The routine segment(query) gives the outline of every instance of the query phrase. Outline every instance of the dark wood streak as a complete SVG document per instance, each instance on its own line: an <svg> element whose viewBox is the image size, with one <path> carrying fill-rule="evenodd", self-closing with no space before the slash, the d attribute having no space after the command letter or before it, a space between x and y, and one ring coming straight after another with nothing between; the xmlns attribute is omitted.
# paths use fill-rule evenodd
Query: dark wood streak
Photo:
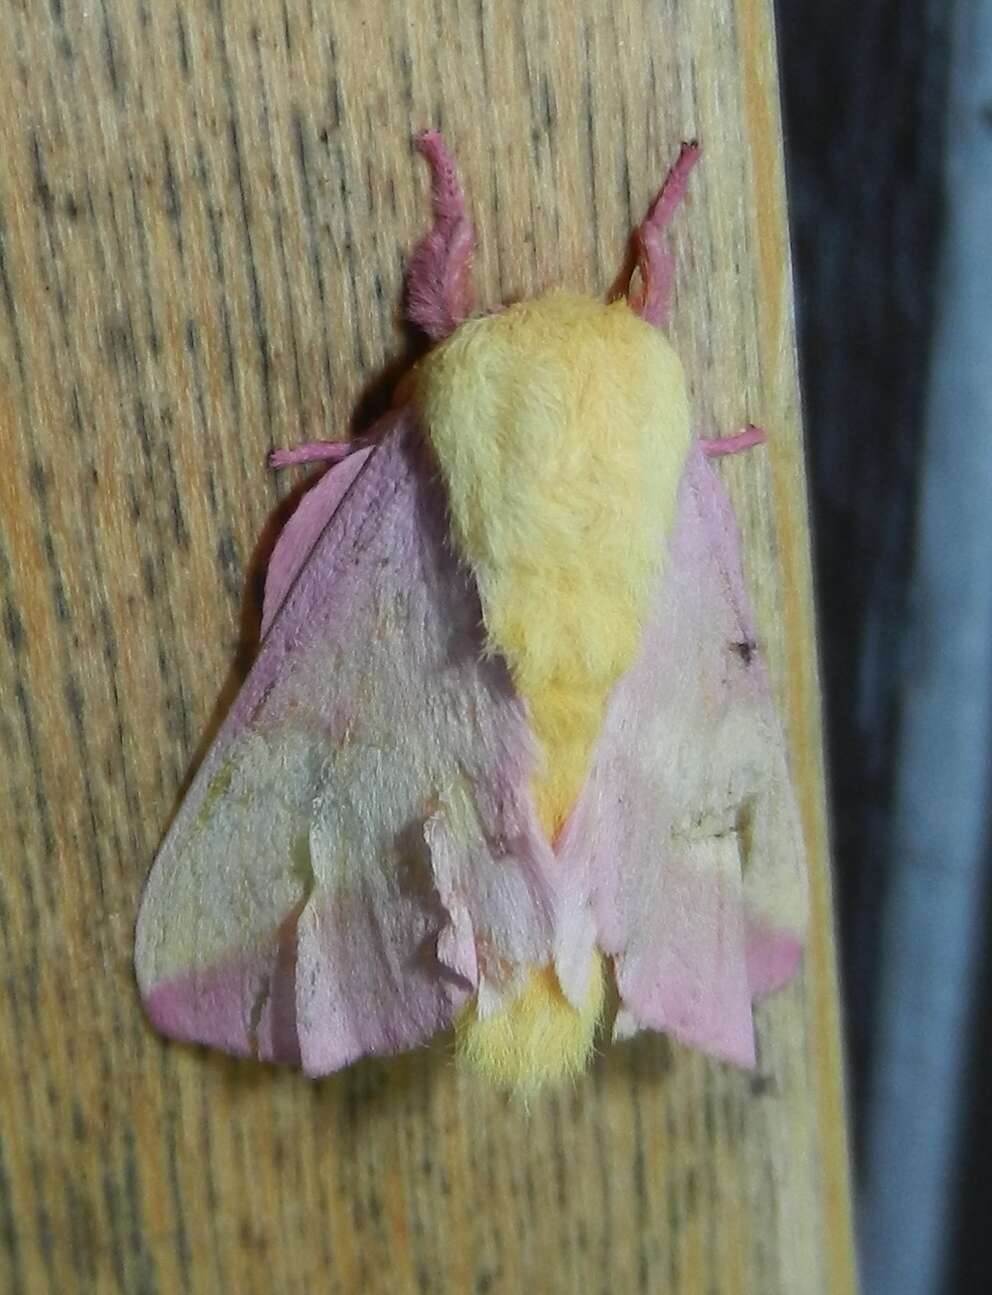
<svg viewBox="0 0 992 1295"><path fill-rule="evenodd" d="M188 81L191 75L191 68L185 20L180 5L176 4L175 17L176 38L178 49L180 66L183 77Z"/></svg>
<svg viewBox="0 0 992 1295"><path fill-rule="evenodd" d="M641 1057L637 1056L633 1060L631 1071L629 1092L633 1143L633 1153L631 1165L632 1188L634 1199L634 1235L636 1239L637 1269L637 1290L647 1290L650 1271L646 1246L650 1235L645 1158L643 1116L639 1095L639 1086L643 1072ZM669 1193L668 1202L669 1211L674 1208L675 1197ZM677 1229L671 1227L672 1217L669 1212L669 1222L672 1237L677 1236Z"/></svg>
<svg viewBox="0 0 992 1295"><path fill-rule="evenodd" d="M91 1284L97 1281L97 1259L94 1243L96 1232L88 1198L85 1193L79 1190L69 1176L63 1184L66 1215L68 1215L70 1235L80 1277Z"/></svg>
<svg viewBox="0 0 992 1295"><path fill-rule="evenodd" d="M120 1187L109 1165L104 1168L102 1176L103 1200L106 1213L109 1232L109 1252L117 1291L126 1292L128 1288L129 1272L126 1262L121 1237L121 1230L123 1219L123 1207L120 1198Z"/></svg>
<svg viewBox="0 0 992 1295"><path fill-rule="evenodd" d="M0 1142L0 1236L6 1268L5 1278L10 1295L21 1295L25 1290L21 1261L19 1230L15 1218L11 1188L11 1180L7 1170L2 1140Z"/></svg>
<svg viewBox="0 0 992 1295"><path fill-rule="evenodd" d="M214 1158L212 1148L213 1143L211 1113L204 1094L200 1097L199 1142L203 1149L203 1168L205 1179L205 1200L210 1236L210 1254L216 1269L214 1276L216 1281L215 1289L223 1290L228 1288L227 1274L224 1259L225 1250L222 1244L218 1226L220 1207L220 1203L213 1170Z"/></svg>
<svg viewBox="0 0 992 1295"><path fill-rule="evenodd" d="M264 471L266 449L342 429L407 348L397 315L403 258L427 221L427 178L408 141L414 128L443 123L460 158L479 236L478 295L486 306L550 283L597 289L614 274L630 230L683 136L700 134L707 152L674 235L682 255L674 332L708 430L733 428L746 410L776 432L772 449L721 467L741 509L763 640L789 719L817 879L823 872L812 655L792 627L809 612L798 427L787 304L776 298L780 332L761 331L770 294L760 256L765 232L785 238L767 3L733 0L733 23L704 0L628 0L608 12L590 1L382 0L335 6L304 0L173 5L99 3L87 10L51 3L0 7L0 77L12 94L0 127L0 445L0 746L6 767L0 798L0 1292L355 1292L671 1291L673 1295L850 1295L829 937L821 882L806 982L758 1012L767 1087L649 1039L609 1050L574 1087L523 1109L455 1070L449 1041L319 1083L157 1039L141 1017L130 961L139 889L235 653L249 556L276 499L292 485Z"/></svg>
<svg viewBox="0 0 992 1295"><path fill-rule="evenodd" d="M120 335L120 350L124 360L122 379L129 374L132 397L133 422L144 463L144 493L150 493L157 515L161 515L155 490L158 478L155 463L157 444L159 457L163 459L172 502L168 515L171 523L173 544L181 550L186 545L186 527L182 515L178 486L173 469L169 443L166 437L153 439L153 430L148 414L149 396L146 384L148 380L138 348L131 309L126 306L123 313L123 329ZM177 628L170 599L155 597L159 586L164 591L170 584L166 563L167 545L159 544L152 552L143 554L141 566L146 594L154 607L158 622L155 643L162 681L167 684L172 676L166 664L168 659L167 644L175 639ZM192 741L191 727L181 682L175 679L171 714L178 719L178 731L185 740ZM122 261L127 257L127 250L113 192L107 194L112 234ZM152 317L149 339L155 334Z"/></svg>
<svg viewBox="0 0 992 1295"><path fill-rule="evenodd" d="M219 212L211 198L212 190L212 177L202 136L197 132L195 147L197 163L197 176L202 193L204 209L209 225L210 245L217 277L216 293L222 319L223 339L227 372L227 394L230 400L237 426L241 424L241 399L236 364L233 326L227 301L225 260L220 231Z"/></svg>
<svg viewBox="0 0 992 1295"><path fill-rule="evenodd" d="M155 311L150 280L148 246L143 213L143 207L138 195L132 157L126 153L125 158L134 225L137 235L139 247L139 262L144 306L147 319L147 339L153 358L157 355L160 348L159 332L155 318Z"/></svg>
<svg viewBox="0 0 992 1295"><path fill-rule="evenodd" d="M106 73L115 97L123 94L123 82L120 68L118 62L118 53L115 45L110 16L108 12L106 0L100 0L100 7L103 20L103 52Z"/></svg>
<svg viewBox="0 0 992 1295"><path fill-rule="evenodd" d="M29 766L34 788L35 807L42 840L42 856L47 863L53 863L55 854L54 832L48 805L44 795L44 781L32 709L22 680L18 678L15 683L15 695L22 722L28 754ZM40 926L40 912L37 900L36 880L33 874L24 881L24 896L27 902L28 928L31 935L36 939ZM28 966L34 969L35 963L32 957ZM33 974L28 986L34 984Z"/></svg>
<svg viewBox="0 0 992 1295"><path fill-rule="evenodd" d="M26 383L24 350L18 323L15 301L7 264L6 245L7 238L6 225L2 208L0 208L0 288L2 292L7 320L13 341L15 357L20 385L24 387Z"/></svg>
<svg viewBox="0 0 992 1295"><path fill-rule="evenodd" d="M54 853L54 835L48 805L43 793L44 782L42 777L31 707L21 678L16 678L14 690L28 757L28 770L32 781L36 824L41 833L43 858L50 860ZM27 648L23 619L13 600L13 574L7 550L0 536L0 577L4 592L5 611L4 615L5 627L14 655L16 668L18 658ZM27 910L27 933L30 937L32 955L37 946L40 917L34 873L30 870L23 873L23 897ZM26 815L17 815L13 825L20 845L27 845ZM0 933L6 940L8 935L7 902L3 899ZM16 760L17 747L13 745L8 766L11 773L25 762ZM4 892L6 871L0 868L0 897ZM31 955L28 966L33 966L35 960Z"/></svg>
<svg viewBox="0 0 992 1295"><path fill-rule="evenodd" d="M40 1253L46 1288L53 1295L57 1295L58 1289L54 1273L53 1230L48 1204L48 1194L44 1187L43 1172L40 1160L34 1153L31 1158L31 1177L35 1201L34 1221L36 1230L37 1246Z"/></svg>
<svg viewBox="0 0 992 1295"><path fill-rule="evenodd" d="M176 244L176 251L181 261L183 257L182 208L178 183L173 164L172 148L168 135L162 134L162 148L165 178L166 211L173 225Z"/></svg>
<svg viewBox="0 0 992 1295"><path fill-rule="evenodd" d="M89 853L92 861L100 903L106 900L107 891L105 874L106 862L103 845L103 837L92 780L90 775L91 763L85 723L83 695L75 673L67 668L64 695L65 706L69 717L79 755L80 767L83 772L83 792L87 819L90 829L91 841Z"/></svg>
<svg viewBox="0 0 992 1295"><path fill-rule="evenodd" d="M124 1149L123 1156L123 1182L125 1194L124 1209L128 1227L128 1240L131 1261L129 1265L130 1278L128 1287L143 1295L152 1295L159 1288L155 1276L154 1260L149 1247L151 1238L148 1234L143 1217L142 1202L144 1197L137 1163L134 1131L128 1127L123 1134Z"/></svg>
<svg viewBox="0 0 992 1295"><path fill-rule="evenodd" d="M293 136L303 198L303 208L308 237L311 269L320 304L323 345L322 362L328 395L333 391L330 338L326 315L326 302L324 278L317 235L317 223L311 186L303 114L294 110L292 120Z"/></svg>
<svg viewBox="0 0 992 1295"><path fill-rule="evenodd" d="M197 429L200 448L206 462L210 463L210 427L207 415L203 381L197 346L197 328L195 319L189 318L185 322L184 334L186 348L190 356L191 376L198 423ZM213 473L209 472L206 479L207 497L212 516L217 517L219 504L216 479Z"/></svg>
<svg viewBox="0 0 992 1295"><path fill-rule="evenodd" d="M596 156L596 130L595 125L597 98L593 81L593 69L588 22L584 22L582 29L585 74L583 87L584 129L583 139L587 152L587 172L589 180L589 200L587 213L591 229L591 250L594 256L598 253L600 246L597 192L599 179Z"/></svg>
<svg viewBox="0 0 992 1295"><path fill-rule="evenodd" d="M359 323L361 312L361 293L358 277L362 269L356 262L350 233L348 233L337 250L347 278L353 322L351 356L359 371L367 371L369 359ZM328 134L325 150L337 173L341 209L345 217L345 229L349 231L354 227L351 186L348 179L348 165L343 147L338 143L332 146L331 139Z"/></svg>
<svg viewBox="0 0 992 1295"><path fill-rule="evenodd" d="M259 357L266 422L266 430L271 438L273 415L272 405L271 368L267 327L265 321L252 234L253 225L244 171L240 138L241 130L226 39L222 0L212 0L223 73L222 81L229 112L228 127L231 158L238 191L240 211L243 228L245 260L251 290L252 316Z"/></svg>
<svg viewBox="0 0 992 1295"><path fill-rule="evenodd" d="M285 295L285 304L292 358L294 386L298 408L303 412L305 405L301 375L292 279L287 256L284 232L283 199L278 174L262 52L257 31L253 34L253 50L255 57L256 76L269 165L269 181L271 188L271 207L275 224L274 229ZM302 418L300 432L301 440L307 440L306 419ZM287 26L287 53L291 51ZM284 21L289 22L283 7Z"/></svg>
<svg viewBox="0 0 992 1295"><path fill-rule="evenodd" d="M13 683L26 741L37 819L42 838L42 856L46 864L51 864L55 854L55 833L45 792L45 785L33 711L22 677L18 672ZM29 420L27 371L25 351L11 285L0 243L0 271L20 382L18 392L25 418ZM50 529L44 526L43 547L52 580L51 597L57 619L65 618L65 595L60 571L55 561ZM33 952L37 950L37 938L40 922L34 875L26 877L24 882ZM13 603L12 565L5 549L3 555L3 573L6 590L5 603L13 609L8 621L23 627L22 617ZM40 504L44 504L44 469L32 456L28 473L31 492ZM47 867L44 874L48 879L48 900L52 898L53 882ZM32 957L29 985L33 994L36 982Z"/></svg>

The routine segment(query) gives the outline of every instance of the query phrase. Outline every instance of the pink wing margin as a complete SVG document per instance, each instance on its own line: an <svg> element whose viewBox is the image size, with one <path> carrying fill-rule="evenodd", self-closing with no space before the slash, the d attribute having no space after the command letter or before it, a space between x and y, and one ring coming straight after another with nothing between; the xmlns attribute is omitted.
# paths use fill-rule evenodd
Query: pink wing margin
<svg viewBox="0 0 992 1295"><path fill-rule="evenodd" d="M806 898L803 837L787 766L786 748L744 584L739 534L729 499L701 444L689 452L668 559L639 662L615 691L587 785L557 844L562 873L577 882L561 899L556 962L566 993L579 1002L593 943L613 957L621 1006L614 1031L621 1038L643 1028L665 1031L685 1044L746 1067L755 1063L752 1000L784 985L797 969L803 944Z"/></svg>
<svg viewBox="0 0 992 1295"><path fill-rule="evenodd" d="M375 446L350 455L307 494L281 536L270 565L260 655L161 848L144 894L136 935L136 971L147 1014L162 1033L244 1055L299 1064L311 1075L325 1074L363 1056L403 1051L451 1025L458 1008L483 984L499 995L513 991L505 969L549 961L553 945L550 848L542 837L527 788L535 756L525 716L502 662L484 657L478 594L446 543L444 498L426 465L413 417L402 411L388 419Z"/></svg>

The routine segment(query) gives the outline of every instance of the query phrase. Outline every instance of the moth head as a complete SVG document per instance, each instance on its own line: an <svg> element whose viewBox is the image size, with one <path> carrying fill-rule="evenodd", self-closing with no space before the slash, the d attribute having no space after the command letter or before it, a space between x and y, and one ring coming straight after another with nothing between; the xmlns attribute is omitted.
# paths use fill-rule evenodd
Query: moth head
<svg viewBox="0 0 992 1295"><path fill-rule="evenodd" d="M475 238L455 164L438 132L428 131L417 137L415 144L430 166L433 224L413 250L406 277L406 315L437 344L399 386L395 403L415 402L441 466L453 470L472 442L485 435L493 452L518 454L588 453L592 441L622 443L617 424L669 439L681 452L687 435L688 411L682 367L660 330L668 318L674 263L665 243L665 230L680 202L699 149L686 144L633 238L638 284L628 294L608 303L558 290L473 318L475 300L470 274Z"/></svg>

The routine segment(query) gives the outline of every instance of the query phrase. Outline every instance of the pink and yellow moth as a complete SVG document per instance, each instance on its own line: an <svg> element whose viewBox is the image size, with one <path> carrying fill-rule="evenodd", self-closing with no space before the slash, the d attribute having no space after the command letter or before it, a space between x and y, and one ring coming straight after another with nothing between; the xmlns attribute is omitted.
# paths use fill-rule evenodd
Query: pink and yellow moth
<svg viewBox="0 0 992 1295"><path fill-rule="evenodd" d="M639 290L609 304L559 292L474 317L469 269L475 240L455 168L436 132L417 143L431 167L433 226L414 251L407 272L407 316L436 343L403 382L395 408L360 442L315 444L273 456L273 465L331 463L284 528L268 567L259 656L164 840L145 891L136 934L136 972L147 1015L164 1034L326 1075L364 1056L406 1051L453 1027L459 1054L497 1082L526 1090L582 1070L598 1037L652 1030L742 1066L755 1062L752 1001L787 982L800 960L805 909L804 852L783 737L743 580L740 541L730 501L710 460L761 442L756 428L720 440L693 439L683 370L665 335L674 268L664 237L698 151L686 145L636 235Z"/></svg>

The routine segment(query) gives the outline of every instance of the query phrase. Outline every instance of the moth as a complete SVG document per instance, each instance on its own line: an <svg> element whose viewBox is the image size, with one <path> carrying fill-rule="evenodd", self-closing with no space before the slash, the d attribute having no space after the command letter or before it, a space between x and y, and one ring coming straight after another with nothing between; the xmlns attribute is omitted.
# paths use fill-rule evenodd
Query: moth
<svg viewBox="0 0 992 1295"><path fill-rule="evenodd" d="M699 150L686 144L635 237L639 287L608 303L560 291L476 315L469 267L476 242L456 170L439 134L427 131L416 143L430 166L433 225L414 250L407 271L407 315L434 343L403 382L394 407L365 438L274 454L273 465L331 463L286 524L268 565L259 656L163 842L145 890L136 931L136 974L147 1015L161 1033L325 1075L368 1055L398 1054L453 1028L458 1054L498 1084L528 1090L580 1073L599 1039L662 1030L683 1044L746 1067L755 1063L752 1001L786 983L800 962L805 908L803 843L783 736L742 574L741 543L730 500L710 460L761 442L756 428L722 439L693 438L684 371L665 335L675 269L664 236Z"/></svg>

